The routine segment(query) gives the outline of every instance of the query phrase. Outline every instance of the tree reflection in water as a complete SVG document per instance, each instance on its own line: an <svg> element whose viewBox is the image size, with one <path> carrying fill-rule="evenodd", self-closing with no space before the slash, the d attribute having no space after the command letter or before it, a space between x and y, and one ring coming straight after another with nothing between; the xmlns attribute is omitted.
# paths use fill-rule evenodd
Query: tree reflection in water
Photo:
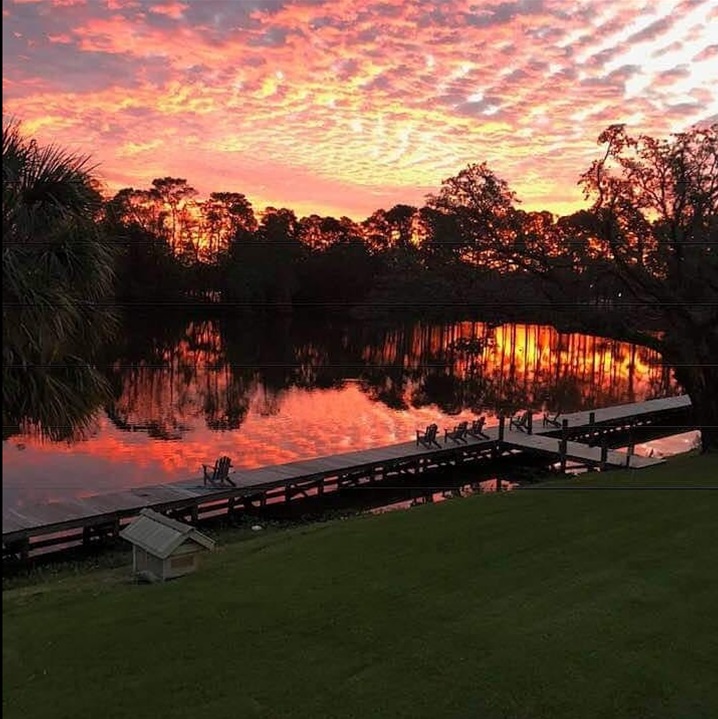
<svg viewBox="0 0 718 719"><path fill-rule="evenodd" d="M214 430L238 430L251 412L263 417L281 414L284 395L292 388L310 391L345 388L348 382L356 383L364 394L392 410L403 411L434 406L448 415L465 411L512 412L522 407L570 411L662 396L678 391L656 352L619 341L578 334L562 334L548 326L465 322L446 325L413 324L389 329L336 323L304 323L286 320L255 328L244 320L223 318L164 323L163 331L146 322L131 329L120 354L111 365L110 376L117 395L107 412L116 427L130 431L143 431L159 439L179 439L198 419Z"/></svg>

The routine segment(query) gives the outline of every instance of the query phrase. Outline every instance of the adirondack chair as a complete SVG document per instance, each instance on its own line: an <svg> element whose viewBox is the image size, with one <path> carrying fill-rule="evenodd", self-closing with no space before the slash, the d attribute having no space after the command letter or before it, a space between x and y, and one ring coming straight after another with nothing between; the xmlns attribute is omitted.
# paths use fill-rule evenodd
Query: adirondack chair
<svg viewBox="0 0 718 719"><path fill-rule="evenodd" d="M440 446L437 440L438 426L437 424L429 424L423 433L419 430L416 431L417 439L416 438L417 445L422 444L427 447L431 447L433 445Z"/></svg>
<svg viewBox="0 0 718 719"><path fill-rule="evenodd" d="M510 418L509 430L514 426L518 431L528 432L529 428L530 414L530 410L526 410L526 411L520 414L518 413Z"/></svg>
<svg viewBox="0 0 718 719"><path fill-rule="evenodd" d="M474 420L470 426L467 431L468 434L476 438L488 438L488 435L484 433L483 429L485 425L486 420L485 415L479 418Z"/></svg>
<svg viewBox="0 0 718 719"><path fill-rule="evenodd" d="M455 442L461 442L466 443L467 439L466 438L468 431L468 421L462 421L456 425L452 430L446 429L445 432L445 444L450 439Z"/></svg>
<svg viewBox="0 0 718 719"><path fill-rule="evenodd" d="M222 456L212 465L203 464L204 485L221 485L228 484L236 487L236 483L228 476L231 465L231 459L227 456Z"/></svg>
<svg viewBox="0 0 718 719"><path fill-rule="evenodd" d="M563 413L559 409L552 417L549 412L544 412L543 417L543 426L545 427L549 425L557 427L561 427L561 422L558 418Z"/></svg>

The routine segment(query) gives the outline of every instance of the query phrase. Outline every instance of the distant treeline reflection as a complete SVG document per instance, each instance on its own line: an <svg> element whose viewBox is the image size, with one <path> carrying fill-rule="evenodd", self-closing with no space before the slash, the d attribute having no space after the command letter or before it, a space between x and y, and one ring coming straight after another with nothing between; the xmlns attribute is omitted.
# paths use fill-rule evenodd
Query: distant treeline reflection
<svg viewBox="0 0 718 719"><path fill-rule="evenodd" d="M355 385L370 398L397 411L434 405L450 414L464 411L512 412L523 406L565 411L663 396L677 391L656 352L620 341L580 334L563 334L548 326L517 324L494 325L480 322L461 322L449 324L406 324L391 328L355 324L282 321L259 328L241 320L224 318L168 321L142 319L131 324L123 334L125 345L110 365L109 372L115 399L107 409L109 417L119 429L145 432L159 439L177 439L200 417L213 430L239 430L250 411L271 415L280 413L284 394L292 388L318 390Z"/></svg>

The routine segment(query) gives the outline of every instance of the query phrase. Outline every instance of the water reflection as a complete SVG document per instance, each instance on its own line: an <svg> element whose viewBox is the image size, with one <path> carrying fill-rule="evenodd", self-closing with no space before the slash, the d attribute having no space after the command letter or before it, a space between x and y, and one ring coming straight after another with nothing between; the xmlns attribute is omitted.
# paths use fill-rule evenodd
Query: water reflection
<svg viewBox="0 0 718 719"><path fill-rule="evenodd" d="M284 324L272 327L270 332L255 333L236 322L209 320L189 323L173 345L158 345L138 361L126 358L113 363L112 381L120 391L108 414L118 428L129 431L143 431L158 439L177 440L200 420L212 430L239 430L250 413L266 417L279 415L290 390L344 390L353 383L370 399L398 412L434 406L450 416L466 410L512 411L524 406L560 408L566 411L662 396L670 392L669 373L653 351L613 340L577 334L560 334L549 326L460 323L448 326L414 325L382 331L356 327L312 327Z"/></svg>
<svg viewBox="0 0 718 719"><path fill-rule="evenodd" d="M284 322L256 328L237 318L186 319L174 316L134 318L108 361L106 371L114 392L114 401L98 412L91 435L73 444L43 443L31 436L18 435L3 443L3 499L10 503L76 496L186 478L196 474L201 464L228 453L236 467L253 467L408 440L416 428L434 421L449 427L459 416L544 407L565 412L663 396L678 391L656 352L629 344L580 334L561 334L549 326L507 325L467 322L445 325L417 324L388 328L344 324Z"/></svg>

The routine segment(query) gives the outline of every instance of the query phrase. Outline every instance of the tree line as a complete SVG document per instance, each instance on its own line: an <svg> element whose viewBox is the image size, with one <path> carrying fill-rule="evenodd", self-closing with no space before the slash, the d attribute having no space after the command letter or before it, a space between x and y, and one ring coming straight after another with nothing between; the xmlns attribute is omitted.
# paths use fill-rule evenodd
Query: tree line
<svg viewBox="0 0 718 719"><path fill-rule="evenodd" d="M215 191L203 202L185 178L156 178L148 189L125 188L102 203L101 228L116 248L116 297L121 303L205 303L231 306L250 311L289 312L300 306L326 310L358 308L364 314L400 313L465 314L467 306L520 305L524 311L546 302L541 281L493 245L496 240L540 244L554 266L571 272L573 282L563 287L568 301L607 306L620 302L620 288L603 269L603 257L580 225L581 215L561 219L547 212L525 212L514 208L515 197L506 189L489 185L498 181L485 165L472 165L455 178L445 181L438 195L429 197L423 207L401 204L378 210L362 221L314 214L298 218L292 209L267 207L257 213L244 193ZM563 247L570 247L570 259L562 255ZM512 227L505 224L511 210ZM521 240L510 235L520 230Z"/></svg>

